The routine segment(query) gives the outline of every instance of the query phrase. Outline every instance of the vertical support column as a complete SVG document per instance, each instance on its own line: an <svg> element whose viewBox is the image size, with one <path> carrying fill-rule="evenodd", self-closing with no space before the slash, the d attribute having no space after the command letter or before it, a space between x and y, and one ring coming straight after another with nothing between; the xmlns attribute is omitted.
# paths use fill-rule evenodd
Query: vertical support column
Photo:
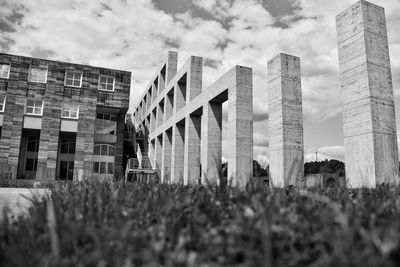
<svg viewBox="0 0 400 267"><path fill-rule="evenodd" d="M343 116L346 176L350 187L374 187L380 183L398 184L398 149L391 73L385 15L383 8L365 1L359 1L340 14L336 17L341 84L342 90L342 98L344 103Z"/></svg>
<svg viewBox="0 0 400 267"><path fill-rule="evenodd" d="M169 129L169 130L163 133L163 139L162 144L163 142L162 151L162 162L161 179L161 183L170 183L171 181L171 166L172 146L172 129Z"/></svg>
<svg viewBox="0 0 400 267"><path fill-rule="evenodd" d="M155 108L151 111L150 115L151 113L150 126L150 132L153 132L156 128L156 120L157 116L156 115L156 108Z"/></svg>
<svg viewBox="0 0 400 267"><path fill-rule="evenodd" d="M184 164L184 184L198 184L199 180L201 176L200 171L200 154L201 120L201 116L197 115L190 115L185 118L185 129Z"/></svg>
<svg viewBox="0 0 400 267"><path fill-rule="evenodd" d="M188 84L187 89L188 87L186 99L187 103L188 103L193 99L202 93L202 77L203 59L200 57L191 56L190 67L188 74Z"/></svg>
<svg viewBox="0 0 400 267"><path fill-rule="evenodd" d="M238 66L236 68L236 86L228 89L228 128L227 147L228 151L227 155L228 167L228 184L244 188L253 176L253 107L252 84L252 69L244 67Z"/></svg>
<svg viewBox="0 0 400 267"><path fill-rule="evenodd" d="M175 76L177 72L177 68L178 54L177 52L169 51L168 54L168 56L166 68L166 79L167 83L171 81L171 79Z"/></svg>
<svg viewBox="0 0 400 267"><path fill-rule="evenodd" d="M17 177L19 156L23 123L23 119L25 100L26 91L18 87L16 83L10 83L8 89L6 101L6 106L3 117L3 123L0 141L0 167L1 169L0 178L7 178L16 179ZM11 177L7 176L11 173Z"/></svg>
<svg viewBox="0 0 400 267"><path fill-rule="evenodd" d="M177 113L181 108L185 106L186 102L187 84L187 74L186 74L182 76L177 83L174 88L174 113Z"/></svg>
<svg viewBox="0 0 400 267"><path fill-rule="evenodd" d="M269 114L269 137L270 135L269 148L270 168L269 170L270 184L275 187L283 187L291 185L297 185L302 181L304 174L303 128L302 104L301 83L300 58L290 55L280 54L268 62L268 92Z"/></svg>
<svg viewBox="0 0 400 267"><path fill-rule="evenodd" d="M55 180L56 178L57 157L58 151L59 135L61 119L61 108L63 96L54 90L55 86L46 86L46 93L44 97L44 104L42 120L42 124L39 143L38 160L36 176L36 179L41 180Z"/></svg>
<svg viewBox="0 0 400 267"><path fill-rule="evenodd" d="M171 171L171 183L181 184L183 183L184 161L184 150L185 130L185 126L183 122L173 125L172 134L172 148Z"/></svg>
<svg viewBox="0 0 400 267"><path fill-rule="evenodd" d="M115 155L115 172L114 177L117 181L121 181L122 178L123 180L124 174L124 170L125 166L123 166L124 158L123 160L124 146L124 125L125 127L124 116L121 114L118 115L116 133L117 139Z"/></svg>
<svg viewBox="0 0 400 267"><path fill-rule="evenodd" d="M155 145L156 143L155 152L155 165L158 176L161 177L162 164L163 146L163 136L162 134L155 138Z"/></svg>
<svg viewBox="0 0 400 267"><path fill-rule="evenodd" d="M164 100L161 100L157 106L157 124L156 128L159 128L164 122Z"/></svg>
<svg viewBox="0 0 400 267"><path fill-rule="evenodd" d="M83 90L84 94L80 100L81 106L80 104L78 127L77 131L76 144L76 148L74 166L74 181L81 181L84 179L89 179L92 174L93 163L94 143L94 139L96 111L97 95L97 90Z"/></svg>
<svg viewBox="0 0 400 267"><path fill-rule="evenodd" d="M164 120L165 122L173 116L173 109L174 95L172 92L171 94L167 94L165 98L164 107Z"/></svg>
<svg viewBox="0 0 400 267"><path fill-rule="evenodd" d="M220 103L209 102L209 103L203 106L203 113L201 123L201 156L202 176L201 180L203 184L211 183L212 184L219 184L220 180L220 174L222 155L222 104Z"/></svg>

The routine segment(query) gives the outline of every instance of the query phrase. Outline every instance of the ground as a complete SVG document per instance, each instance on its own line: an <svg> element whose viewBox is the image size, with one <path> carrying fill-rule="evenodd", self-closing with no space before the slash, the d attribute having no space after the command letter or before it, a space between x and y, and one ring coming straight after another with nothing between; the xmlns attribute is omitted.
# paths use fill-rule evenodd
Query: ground
<svg viewBox="0 0 400 267"><path fill-rule="evenodd" d="M243 190L224 187L189 187L169 185L141 184L106 184L69 183L52 186L51 201L35 199L28 216L2 220L0 230L0 266L400 266L400 187L382 186L376 189L348 190L344 188L331 188L326 191L295 188L284 190L272 190L258 184Z"/></svg>

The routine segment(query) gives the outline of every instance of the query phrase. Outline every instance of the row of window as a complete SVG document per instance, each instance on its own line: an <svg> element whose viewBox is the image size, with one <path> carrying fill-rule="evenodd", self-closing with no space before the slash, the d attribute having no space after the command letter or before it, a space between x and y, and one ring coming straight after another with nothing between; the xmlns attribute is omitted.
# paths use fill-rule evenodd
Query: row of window
<svg viewBox="0 0 400 267"><path fill-rule="evenodd" d="M41 83L46 83L47 81L48 68L46 67L34 66L30 66L29 72L28 81L32 82ZM66 71L64 83L65 86L78 87L82 87L82 81L83 73L76 71ZM115 79L114 77L105 75L100 75L99 80L98 89L106 91L114 91ZM0 78L8 79L10 72L10 64L0 64Z"/></svg>

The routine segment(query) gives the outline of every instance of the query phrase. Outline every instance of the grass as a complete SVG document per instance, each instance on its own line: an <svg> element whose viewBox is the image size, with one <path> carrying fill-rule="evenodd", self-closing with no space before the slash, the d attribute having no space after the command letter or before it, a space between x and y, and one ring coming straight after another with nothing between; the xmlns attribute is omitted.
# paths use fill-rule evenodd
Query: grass
<svg viewBox="0 0 400 267"><path fill-rule="evenodd" d="M66 183L52 188L52 197L50 201L34 199L34 204L29 210L30 216L2 221L0 227L0 266L201 266L400 266L400 187L382 186L374 190L364 189L360 190L330 189L326 191L293 189L272 191L263 187L256 187L241 191L231 188L214 188L143 184L80 184Z"/></svg>

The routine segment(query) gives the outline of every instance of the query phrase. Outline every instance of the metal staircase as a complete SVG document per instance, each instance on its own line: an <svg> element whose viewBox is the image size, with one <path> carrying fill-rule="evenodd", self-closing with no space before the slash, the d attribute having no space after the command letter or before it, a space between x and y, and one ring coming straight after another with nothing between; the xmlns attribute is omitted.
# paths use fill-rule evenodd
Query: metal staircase
<svg viewBox="0 0 400 267"><path fill-rule="evenodd" d="M146 151L141 149L140 145L138 143L137 150L137 158L132 158L128 159L127 165L125 173L125 182L129 181L129 178L132 178L132 180L136 180L140 182L148 182L152 179L157 179L157 174L155 169L153 166L149 156Z"/></svg>

